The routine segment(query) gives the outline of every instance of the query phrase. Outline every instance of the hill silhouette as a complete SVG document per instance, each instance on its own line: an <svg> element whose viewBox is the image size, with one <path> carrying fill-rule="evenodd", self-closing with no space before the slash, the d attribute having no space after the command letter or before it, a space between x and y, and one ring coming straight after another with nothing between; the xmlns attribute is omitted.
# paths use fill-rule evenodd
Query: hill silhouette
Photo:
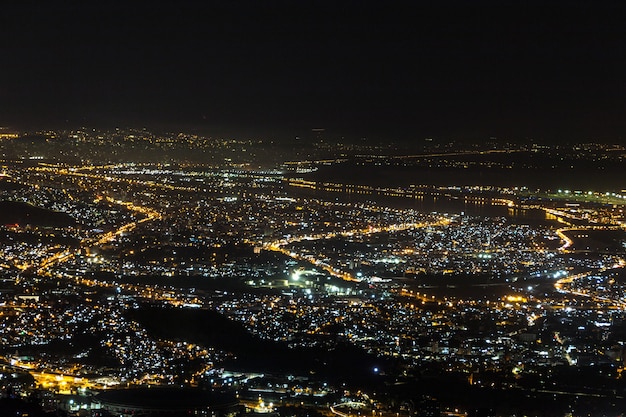
<svg viewBox="0 0 626 417"><path fill-rule="evenodd" d="M352 382L371 383L377 376L371 371L376 367L384 367L388 362L351 345L339 343L333 348L323 347L289 347L285 341L263 340L247 331L244 325L228 318L213 310L168 308L145 305L138 309L126 311L127 317L142 324L153 337L174 340L182 340L232 352L236 358L225 361L224 366L239 370L275 373L293 373L301 375L316 375L322 378Z"/></svg>
<svg viewBox="0 0 626 417"><path fill-rule="evenodd" d="M71 226L75 224L75 220L66 213L58 212L43 208L34 206L30 204L22 202L8 201L0 201L0 224L8 225L9 224L30 225L39 226L58 227Z"/></svg>

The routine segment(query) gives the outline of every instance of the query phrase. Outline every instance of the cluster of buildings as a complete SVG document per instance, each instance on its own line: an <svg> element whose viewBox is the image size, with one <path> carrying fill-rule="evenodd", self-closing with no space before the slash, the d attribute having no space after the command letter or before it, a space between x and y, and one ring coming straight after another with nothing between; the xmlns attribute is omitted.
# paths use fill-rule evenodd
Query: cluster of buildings
<svg viewBox="0 0 626 417"><path fill-rule="evenodd" d="M464 387L492 393L511 392L521 395L550 395L567 403L568 396L582 394L596 400L626 396L626 380L622 379L626 341L624 236L619 221L620 205L587 204L558 207L562 200L531 199L521 190L451 188L446 191L452 199L465 195L464 204L497 205L503 215L480 215L462 212L424 211L410 205L388 205L336 193L346 185L336 182L319 191L318 182L295 181L280 169L251 168L231 160L223 169L215 165L129 162L95 165L19 159L3 162L0 201L41 209L22 223L0 220L0 377L5 397L41 391L53 395L71 412L157 412L141 402L134 403L117 389L180 386L216 394L205 399L178 392L170 395L198 402L198 415L209 415L216 400L225 414L238 412L237 404L262 412L277 412L281 406L306 407L342 415L359 409L383 417L467 412L471 404L456 404L442 392L421 384L419 398L402 399L401 388L420 381L454 381ZM280 352L336 352L348 346L368 359L351 365L350 370L366 376L361 383L342 383L339 369L321 374L317 368L300 375L276 368L254 374L237 346L182 332L190 323L156 325L144 316L151 308L178 314L198 311L215 313L256 341L287 349ZM110 138L119 149L153 146L157 149L207 148L205 139L191 135L166 139L142 132L119 132ZM48 136L45 142L68 141L81 146L108 139L96 132L79 131L63 138ZM257 148L258 142L212 142L228 154L236 146ZM71 221L61 225L45 213L64 213ZM525 210L537 210L545 215L538 219L515 214ZM610 251L596 241L605 238L596 231L610 232ZM388 196L404 197L402 189L387 189ZM163 404L168 413L180 412L172 403ZM330 195L301 192L307 187ZM440 406L432 408L432 397L439 397ZM310 363L326 364L320 356Z"/></svg>

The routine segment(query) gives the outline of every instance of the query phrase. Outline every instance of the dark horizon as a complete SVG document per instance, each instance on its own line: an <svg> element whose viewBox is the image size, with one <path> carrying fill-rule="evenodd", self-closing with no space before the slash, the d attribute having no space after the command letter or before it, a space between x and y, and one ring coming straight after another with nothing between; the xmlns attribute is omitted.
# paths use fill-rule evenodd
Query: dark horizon
<svg viewBox="0 0 626 417"><path fill-rule="evenodd" d="M234 135L292 137L307 134L313 128L325 128L331 136L408 142L429 137L441 139L476 139L492 137L517 140L530 138L541 141L564 142L593 140L626 143L626 56L623 50L626 33L622 20L626 8L617 2L497 2L493 1L432 3L401 1L381 3L372 1L318 2L147 2L88 4L55 1L46 3L24 2L5 6L2 21L6 35L1 42L4 57L0 72L0 125L23 129L127 126L190 129Z"/></svg>

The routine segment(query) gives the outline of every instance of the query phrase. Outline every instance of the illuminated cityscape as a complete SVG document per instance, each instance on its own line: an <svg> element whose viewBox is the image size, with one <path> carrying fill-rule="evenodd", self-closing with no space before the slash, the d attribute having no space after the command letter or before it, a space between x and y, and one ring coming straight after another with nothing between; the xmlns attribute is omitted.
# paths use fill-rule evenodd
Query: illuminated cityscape
<svg viewBox="0 0 626 417"><path fill-rule="evenodd" d="M259 417L617 417L626 415L626 53L626 3L617 1L375 0L109 0L104 2L10 1L0 7L0 260L0 417Z"/></svg>
<svg viewBox="0 0 626 417"><path fill-rule="evenodd" d="M382 415L462 415L533 413L539 409L514 403L531 399L556 415L575 415L576 410L619 414L626 386L622 377L625 337L626 195L623 191L542 189L506 185L506 178L489 185L441 185L436 177L418 184L371 185L324 179L328 172L355 164L383 172L401 165L417 172L432 164L464 171L476 164L503 171L496 158L505 151L513 162L557 150L518 147L493 152L462 145L447 152L423 150L420 156L369 157L356 148L335 161L318 154L337 151L314 146L299 164L287 151L252 165L267 143L126 130L81 130L25 133L2 142L2 257L1 323L4 390L14 397L37 397L42 411L65 410L69 413L147 412L143 403L125 409L103 393L146 387L176 387L232 395L223 412L291 413L301 408L322 414L353 415L365 410ZM594 147L583 163L624 165L624 148L614 145ZM211 164L169 158L177 153L193 159L197 143L212 143ZM82 162L79 149L89 146L95 156L115 141L120 145L116 154ZM145 152L143 162L123 162L140 147ZM467 394L450 396L447 385ZM220 409L206 404L195 412ZM569 150L559 149L559 162ZM47 138L42 144L28 138ZM172 154L161 153L165 143Z"/></svg>

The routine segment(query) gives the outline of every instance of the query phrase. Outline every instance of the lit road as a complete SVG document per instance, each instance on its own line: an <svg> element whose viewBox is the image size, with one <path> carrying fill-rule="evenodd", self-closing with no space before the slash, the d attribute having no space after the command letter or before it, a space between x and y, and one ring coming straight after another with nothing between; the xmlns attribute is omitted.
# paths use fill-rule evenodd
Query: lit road
<svg viewBox="0 0 626 417"><path fill-rule="evenodd" d="M332 232L324 234L297 236L287 239L282 239L263 245L263 249L282 253L298 261L308 262L317 267L322 269L331 275L347 281L360 282L360 280L348 272L342 271L315 258L310 256L305 256L289 250L283 247L289 244L307 240L315 240L328 239L340 236L347 237L357 235L363 236L385 232L394 232L426 227L441 226L449 224L449 219L443 218L435 222L427 223L411 223L395 224L384 227L371 227L367 229L357 229L340 233Z"/></svg>
<svg viewBox="0 0 626 417"><path fill-rule="evenodd" d="M87 249L107 244L115 240L118 236L128 233L143 223L158 220L163 218L162 214L152 208L140 205L130 201L125 201L107 196L99 195L94 201L99 202L103 201L109 204L123 207L135 215L138 219L122 225L113 230L82 240L79 245L79 249ZM163 184L152 181L144 181L112 177L98 174L87 174L79 171L89 171L113 167L111 166L88 166L73 168L68 168L53 166L41 166L34 169L38 172L44 172L60 176L81 177L91 180L86 186L86 190L97 195L103 190L108 189L108 184L123 182L138 186L189 191L194 189ZM77 284L86 286L107 288L116 287L149 299L163 301L176 306L191 304L200 305L201 301L197 299L188 300L182 296L178 296L168 289L160 289L155 286L146 286L102 281L76 276L65 276L66 278L73 279ZM69 261L76 256L77 250L71 250L66 249L58 252L35 265L26 265L23 269L36 268L38 275L51 275L51 267ZM100 183L100 187L95 186Z"/></svg>
<svg viewBox="0 0 626 417"><path fill-rule="evenodd" d="M577 296L586 297L591 299L599 303L610 305L616 308L626 309L626 301L599 296L589 292L575 290L571 288L571 284L578 280L588 277L595 274L600 274L607 271L622 268L626 266L626 261L620 258L619 262L611 266L574 275L567 276L556 281L554 285L557 291Z"/></svg>
<svg viewBox="0 0 626 417"><path fill-rule="evenodd" d="M557 342L561 347L564 353L564 355L569 365L572 366L576 364L576 363L571 357L565 346L565 341L561 336L559 332L555 332L554 337Z"/></svg>
<svg viewBox="0 0 626 417"><path fill-rule="evenodd" d="M146 216L141 219L121 226L115 230L103 234L95 238L85 239L80 242L80 248L88 248L108 243L112 241L118 236L132 230L139 224L161 218L159 213L151 209L144 207L135 205L131 202L125 202L106 197L105 199L110 203L120 205L125 207L131 211L138 214ZM68 260L75 256L75 252L70 252L66 250L58 253L42 261L39 265L37 271L38 274L45 274L46 270L52 266Z"/></svg>
<svg viewBox="0 0 626 417"><path fill-rule="evenodd" d="M558 229L556 232L560 239L564 241L564 243L559 249L560 251L564 251L568 248L572 246L573 242L568 236L563 233L574 229L565 228L563 229Z"/></svg>
<svg viewBox="0 0 626 417"><path fill-rule="evenodd" d="M368 407L368 405L364 403L360 402L355 402L351 401L343 403L339 404L336 404L330 407L331 412L341 417L348 417L357 414L350 412L355 409L362 410Z"/></svg>
<svg viewBox="0 0 626 417"><path fill-rule="evenodd" d="M65 373L37 370L37 364L23 361L16 358L8 358L0 355L0 366L6 369L10 369L30 373L35 380L36 385L42 388L56 391L62 394L70 394L78 390L93 389L100 389L107 387L94 379L91 379L69 373Z"/></svg>
<svg viewBox="0 0 626 417"><path fill-rule="evenodd" d="M345 417L352 417L361 416L365 417L369 416L376 417L402 417L407 415L406 411L400 413L383 410L379 410L372 408L372 404L368 404L363 402L353 401L349 401L343 403L335 404L329 407L330 411L334 416Z"/></svg>

